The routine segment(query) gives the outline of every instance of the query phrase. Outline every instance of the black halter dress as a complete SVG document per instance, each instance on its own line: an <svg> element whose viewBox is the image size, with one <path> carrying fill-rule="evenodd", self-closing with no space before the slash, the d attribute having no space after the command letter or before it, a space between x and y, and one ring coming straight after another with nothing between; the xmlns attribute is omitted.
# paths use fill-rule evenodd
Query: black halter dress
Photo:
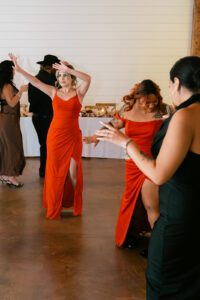
<svg viewBox="0 0 200 300"><path fill-rule="evenodd" d="M173 176L164 184L159 187L160 209L160 216L154 226L150 242L149 249L148 265L146 274L147 278L147 300L196 300L200 299L200 245L199 241L200 223L200 155L189 151L184 160ZM154 139L152 146L152 154L155 159L159 152L169 124L171 117L163 123ZM196 94L177 107L177 110L184 108L196 102L200 102L200 94Z"/></svg>

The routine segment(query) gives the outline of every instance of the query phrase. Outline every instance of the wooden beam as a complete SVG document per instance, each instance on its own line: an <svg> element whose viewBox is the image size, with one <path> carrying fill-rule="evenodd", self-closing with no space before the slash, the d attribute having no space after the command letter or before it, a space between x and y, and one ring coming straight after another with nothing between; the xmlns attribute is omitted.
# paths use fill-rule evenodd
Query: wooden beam
<svg viewBox="0 0 200 300"><path fill-rule="evenodd" d="M200 0L194 0L193 15L193 19L192 34L191 51L191 55L193 55L200 56Z"/></svg>

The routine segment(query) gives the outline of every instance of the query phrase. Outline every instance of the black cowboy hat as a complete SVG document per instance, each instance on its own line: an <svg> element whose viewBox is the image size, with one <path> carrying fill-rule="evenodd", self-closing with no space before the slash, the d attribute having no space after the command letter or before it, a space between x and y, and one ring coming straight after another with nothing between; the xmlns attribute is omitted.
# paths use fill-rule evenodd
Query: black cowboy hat
<svg viewBox="0 0 200 300"><path fill-rule="evenodd" d="M57 56L51 55L46 55L45 54L44 59L43 61L38 61L37 64L48 66L50 66L55 63L59 63L60 61Z"/></svg>

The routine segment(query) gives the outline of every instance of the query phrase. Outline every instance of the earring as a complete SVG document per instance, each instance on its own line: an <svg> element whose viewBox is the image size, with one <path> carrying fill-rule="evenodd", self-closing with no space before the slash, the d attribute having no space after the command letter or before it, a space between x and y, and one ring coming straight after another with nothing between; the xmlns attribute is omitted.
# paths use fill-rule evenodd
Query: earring
<svg viewBox="0 0 200 300"><path fill-rule="evenodd" d="M55 83L55 87L58 88L60 88L59 82L57 80Z"/></svg>

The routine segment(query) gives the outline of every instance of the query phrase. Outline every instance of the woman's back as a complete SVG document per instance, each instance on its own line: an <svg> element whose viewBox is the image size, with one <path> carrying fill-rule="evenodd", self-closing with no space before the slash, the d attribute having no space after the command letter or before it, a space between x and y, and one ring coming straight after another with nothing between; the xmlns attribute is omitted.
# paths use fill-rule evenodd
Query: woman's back
<svg viewBox="0 0 200 300"><path fill-rule="evenodd" d="M195 153L200 154L200 103L194 103L194 104L186 108L185 109L187 121L191 127L191 128L193 132L193 136L190 148L190 152L191 151ZM181 111L180 112L181 114Z"/></svg>
<svg viewBox="0 0 200 300"><path fill-rule="evenodd" d="M200 94L195 94L182 104L178 106L174 117L179 113L179 121L181 116L184 123L185 131L184 135L188 137L188 130L190 136L191 142L182 162L173 175L168 181L160 186L160 205L161 215L166 217L167 221L171 222L172 219L176 222L182 222L184 223L188 221L188 217L191 217L198 211L194 208L199 205L200 210L200 198L199 181L200 159L200 120L199 116L200 112ZM173 116L165 120L154 140L152 147L152 153L155 159L158 156L170 122ZM176 219L170 218L176 214ZM177 123L176 126L180 126ZM190 224L192 221L192 217L191 219Z"/></svg>
<svg viewBox="0 0 200 300"><path fill-rule="evenodd" d="M3 92L2 93L0 97L1 113L5 115L14 115L18 117L19 119L20 115L20 104L19 102L13 107L10 106L5 99ZM13 90L13 94L14 96L18 93L18 89L13 85L12 86Z"/></svg>

